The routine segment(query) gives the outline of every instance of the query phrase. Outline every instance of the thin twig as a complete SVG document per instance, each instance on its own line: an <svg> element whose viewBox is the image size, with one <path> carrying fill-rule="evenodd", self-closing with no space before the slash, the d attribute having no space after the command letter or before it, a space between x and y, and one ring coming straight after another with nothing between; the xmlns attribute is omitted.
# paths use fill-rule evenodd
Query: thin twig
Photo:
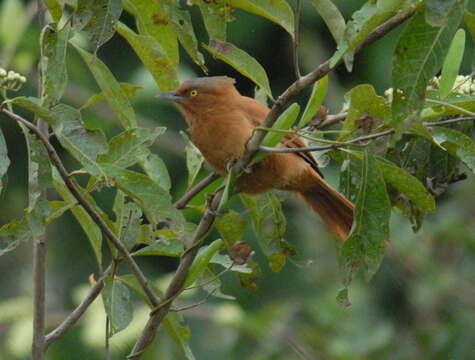
<svg viewBox="0 0 475 360"><path fill-rule="evenodd" d="M345 120L348 114L347 112L343 112L338 114L332 115L327 115L323 121L316 125L316 129L317 127L318 129L333 125Z"/></svg>
<svg viewBox="0 0 475 360"><path fill-rule="evenodd" d="M294 69L297 81L301 78L301 74L299 64L298 56L299 38L299 24L300 20L301 4L301 0L296 0L296 6L294 14L294 26L293 47L293 51Z"/></svg>
<svg viewBox="0 0 475 360"><path fill-rule="evenodd" d="M83 196L78 189L72 180L68 177L68 173L63 164L56 151L45 135L41 133L37 127L20 116L3 108L0 112L6 115L12 119L22 124L36 134L45 147L52 163L57 169L66 186L78 202L109 239L118 250L131 268L133 272L150 301L155 306L159 304L160 300L152 289L147 279L121 241L108 226L99 214Z"/></svg>
<svg viewBox="0 0 475 360"><path fill-rule="evenodd" d="M80 318L91 304L101 292L104 286L104 278L110 274L112 270L112 263L104 272L91 289L87 295L83 300L63 321L63 322L46 336L46 346L48 346L63 336Z"/></svg>
<svg viewBox="0 0 475 360"><path fill-rule="evenodd" d="M197 184L185 193L179 200L174 203L174 207L177 209L181 209L185 207L191 199L207 186L215 180L219 178L221 176L218 174L213 172L207 176Z"/></svg>
<svg viewBox="0 0 475 360"><path fill-rule="evenodd" d="M468 117L460 117L446 120L442 121L432 122L423 122L423 125L427 127L435 126L439 126L451 124L459 122L474 120L475 120L475 116L470 116Z"/></svg>
<svg viewBox="0 0 475 360"><path fill-rule="evenodd" d="M208 293L203 299L195 303L189 305L183 306L179 308L170 308L169 311L175 312L179 312L191 309L199 306L207 302L209 298L216 290L217 289L214 289Z"/></svg>
<svg viewBox="0 0 475 360"><path fill-rule="evenodd" d="M127 359L139 359L142 357L144 350L153 340L159 325L170 309L174 296L181 291L184 281L192 263L200 247L194 245L200 243L211 229L214 222L216 210L220 202L223 191L221 190L214 197L210 205L205 212L193 236L192 248L183 256L171 282L166 290L161 302L166 304L153 314L150 318ZM329 59L310 73L293 83L277 100L273 105L271 110L262 124L265 127L271 128L278 117L286 108L292 99L304 89L320 79L331 71ZM355 52L377 40L402 23L413 15L415 8L410 11L403 11L376 28L360 46L355 49ZM265 131L257 131L248 142L245 153L233 166L237 173L242 172L248 165L257 151L266 133Z"/></svg>

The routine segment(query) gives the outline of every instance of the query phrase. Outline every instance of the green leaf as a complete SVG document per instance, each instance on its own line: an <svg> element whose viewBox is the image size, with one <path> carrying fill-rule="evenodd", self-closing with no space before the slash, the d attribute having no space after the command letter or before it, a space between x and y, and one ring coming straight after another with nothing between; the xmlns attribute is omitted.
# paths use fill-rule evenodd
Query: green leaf
<svg viewBox="0 0 475 360"><path fill-rule="evenodd" d="M134 203L125 201L125 196L122 191L118 190L114 201L113 210L116 216L115 229L116 227L116 234L121 241L126 246L127 250L131 250L133 248L141 234L141 222L142 210Z"/></svg>
<svg viewBox="0 0 475 360"><path fill-rule="evenodd" d="M181 10L179 4L173 0L164 0L162 5L165 12L166 13L174 32L178 38L180 43L196 64L200 66L203 71L207 73L207 69L204 63L204 57L198 49L198 44L193 27L189 11Z"/></svg>
<svg viewBox="0 0 475 360"><path fill-rule="evenodd" d="M31 211L25 210L25 214L21 220L14 220L4 225L0 229L0 240L3 240L0 244L0 256L8 252L13 250L22 243L44 235L46 230L45 222L50 213L49 203L45 200L41 199L36 202L35 206Z"/></svg>
<svg viewBox="0 0 475 360"><path fill-rule="evenodd" d="M221 4L216 2L203 0L197 0L202 16L205 27L209 37L209 39L217 39L222 41L226 41L226 23L227 21L225 11L225 7Z"/></svg>
<svg viewBox="0 0 475 360"><path fill-rule="evenodd" d="M347 95L350 103L347 117L346 118L342 130L349 131L353 131L357 126L357 120L364 114L371 117L379 118L383 118L391 114L391 109L384 97L378 96L375 91L372 85L366 84L355 86ZM351 134L343 132L338 139L341 141L347 139Z"/></svg>
<svg viewBox="0 0 475 360"><path fill-rule="evenodd" d="M121 22L118 22L117 28L117 32L126 39L137 55L153 76L157 84L162 91L168 91L176 89L178 85L177 75L174 63L169 59L165 51L155 38L149 35L139 35L125 25Z"/></svg>
<svg viewBox="0 0 475 360"><path fill-rule="evenodd" d="M173 207L170 194L158 184L143 174L137 172L124 169L108 163L101 164L109 178L113 178L117 186L141 207L150 222L156 224L161 220L169 219L177 225L183 225L185 221L182 214Z"/></svg>
<svg viewBox="0 0 475 360"><path fill-rule="evenodd" d="M8 152L4 136L2 131L0 128L0 194L3 189L3 178L7 171L10 164L10 160L8 157Z"/></svg>
<svg viewBox="0 0 475 360"><path fill-rule="evenodd" d="M185 148L187 171L188 169L188 180L187 187L189 188L193 185L200 170L204 162L204 158L199 150L190 140L184 131L179 131L185 141L186 145Z"/></svg>
<svg viewBox="0 0 475 360"><path fill-rule="evenodd" d="M144 159L139 160L139 163L149 178L158 184L167 191L170 191L171 187L171 180L166 166L162 159L156 154L150 154Z"/></svg>
<svg viewBox="0 0 475 360"><path fill-rule="evenodd" d="M67 23L61 30L56 31L50 27L45 27L41 37L41 54L43 58L41 62L43 75L42 96L44 106L49 107L58 103L62 96L66 87L67 79L66 56L67 46L71 28Z"/></svg>
<svg viewBox="0 0 475 360"><path fill-rule="evenodd" d="M386 240L389 239L389 220L391 212L391 206L384 181L382 172L377 162L376 158L367 151L365 151L362 164L362 181L355 207L354 222L350 234L339 250L339 258L341 266L345 274L345 285L347 285L355 269L360 267L364 268L369 276L373 276L379 267L384 256L384 252L386 247Z"/></svg>
<svg viewBox="0 0 475 360"><path fill-rule="evenodd" d="M60 3L56 0L44 0L44 2L48 9L54 21L57 23L59 22L62 16L62 7Z"/></svg>
<svg viewBox="0 0 475 360"><path fill-rule="evenodd" d="M130 297L130 293L127 286L116 280L111 276L104 277L104 288L102 292L103 301L105 310L110 322L110 336L126 328L133 319L133 309Z"/></svg>
<svg viewBox="0 0 475 360"><path fill-rule="evenodd" d="M472 13L467 10L465 10L464 13L464 21L471 35L473 43L474 41L475 43L475 13Z"/></svg>
<svg viewBox="0 0 475 360"><path fill-rule="evenodd" d="M327 89L328 83L328 75L327 75L314 84L311 95L307 103L303 114L300 120L298 127L301 128L307 125L312 119L322 104Z"/></svg>
<svg viewBox="0 0 475 360"><path fill-rule="evenodd" d="M190 330L188 326L184 325L184 320L182 316L178 313L174 312L169 312L163 321L163 325L168 334L175 343L180 351L184 356L186 360L195 360L195 358L190 347L189 342L190 334Z"/></svg>
<svg viewBox="0 0 475 360"><path fill-rule="evenodd" d="M79 0L77 10L73 21L76 30L81 30L88 38L94 53L96 53L99 47L105 43L114 35L116 24L122 12L123 8L121 0Z"/></svg>
<svg viewBox="0 0 475 360"><path fill-rule="evenodd" d="M72 204L77 204L76 200L64 183L56 169L54 167L53 172L53 183L57 192L69 206L71 204L71 211L85 233L95 254L95 255L100 268L102 265L102 232L97 225L88 214L82 206L78 205L72 206Z"/></svg>
<svg viewBox="0 0 475 360"><path fill-rule="evenodd" d="M153 129L141 128L126 130L112 138L109 144L109 151L105 154L100 156L98 160L100 164L108 163L119 167L126 168L134 165L137 161L145 159L150 153L149 147L155 142L156 138L165 132L166 128L164 127L157 127Z"/></svg>
<svg viewBox="0 0 475 360"><path fill-rule="evenodd" d="M137 96L138 91L143 89L143 87L128 83L124 82L119 82L120 86L128 98L131 99ZM101 92L91 96L84 105L81 106L80 110L82 110L94 105L99 102L100 102L107 99L106 98L103 92Z"/></svg>
<svg viewBox="0 0 475 360"><path fill-rule="evenodd" d="M456 78L458 74L459 70L463 57L465 45L465 32L463 29L459 29L456 33L453 39L451 44L443 66L440 81L440 97L443 98L447 97L452 90Z"/></svg>
<svg viewBox="0 0 475 360"><path fill-rule="evenodd" d="M228 208L228 204L237 181L236 171L233 166L231 168L227 175L225 179L225 185L221 199L217 209L218 214L220 212L226 211Z"/></svg>
<svg viewBox="0 0 475 360"><path fill-rule="evenodd" d="M32 168L32 170L36 172L37 179L39 187L42 188L52 187L52 169L49 156L47 151L42 142L32 133L26 134L30 150L30 155L31 161L37 164L36 169ZM39 189L34 189L38 190L39 193Z"/></svg>
<svg viewBox="0 0 475 360"><path fill-rule="evenodd" d="M282 206L277 196L273 193L268 193L257 198L241 194L241 198L251 214L251 219L258 243L263 252L267 257L269 261L269 265L272 271L280 271L285 264L286 254L292 255L292 253L288 253L288 244L283 237L286 227L286 219L282 211Z"/></svg>
<svg viewBox="0 0 475 360"><path fill-rule="evenodd" d="M183 288L189 287L191 285L196 281L205 270L214 254L222 248L224 244L223 240L217 239L210 244L201 248L195 258L191 266L185 279L183 284Z"/></svg>
<svg viewBox="0 0 475 360"><path fill-rule="evenodd" d="M361 8L352 15L352 19L347 23L342 41L338 45L338 49L331 58L330 67L333 68L343 57L349 53L353 53L354 49L366 39L369 33L391 16L401 10L401 4L404 0L379 0L376 2L373 0L369 0ZM352 60L346 64L349 72L351 71L352 65Z"/></svg>
<svg viewBox="0 0 475 360"><path fill-rule="evenodd" d="M298 116L300 110L300 106L296 103L292 103L278 118L273 124L272 129L281 130L288 130L294 123ZM261 145L271 147L276 146L286 134L282 132L268 131L263 140ZM267 157L271 153L265 152L259 152L253 157L252 163L256 163Z"/></svg>
<svg viewBox="0 0 475 360"><path fill-rule="evenodd" d="M448 11L453 7L456 0L428 0L426 5L425 18L426 22L432 26L441 26Z"/></svg>
<svg viewBox="0 0 475 360"><path fill-rule="evenodd" d="M214 264L218 264L222 266L227 269L228 268L230 268L230 271L233 271L245 274L251 274L252 270L247 264L241 265L234 264L229 255L224 255L217 253L215 253L210 261L210 263ZM230 266L233 265L232 267Z"/></svg>
<svg viewBox="0 0 475 360"><path fill-rule="evenodd" d="M460 159L471 171L475 173L475 145L471 139L466 135L456 130L443 127L430 127L434 142L443 147L446 151Z"/></svg>
<svg viewBox="0 0 475 360"><path fill-rule="evenodd" d="M177 257L181 257L184 252L184 246L183 242L178 239L174 238L168 238L162 237L157 240L153 244L140 249L131 254L134 256L158 256Z"/></svg>
<svg viewBox="0 0 475 360"><path fill-rule="evenodd" d="M245 218L240 214L233 210L229 210L225 215L216 217L215 222L216 229L218 230L226 245L229 249L235 242L242 240L244 232L247 227L247 222Z"/></svg>
<svg viewBox="0 0 475 360"><path fill-rule="evenodd" d="M81 118L80 112L71 106L63 104L59 104L52 109L61 119L59 123L53 127L54 132L62 146L77 160L79 161L90 174L96 177L105 177L106 175L97 162L97 158L99 154L105 154L108 150L108 146L103 132L99 129L90 129L86 127Z"/></svg>
<svg viewBox="0 0 475 360"><path fill-rule="evenodd" d="M242 74L247 77L260 87L264 89L269 98L273 99L267 75L264 68L251 56L244 51L229 43L215 39L210 39L209 46L202 44L203 47L213 55L219 59L225 62Z"/></svg>
<svg viewBox="0 0 475 360"><path fill-rule="evenodd" d="M326 24L337 44L339 44L343 39L344 32L346 27L344 18L338 9L331 0L310 0L310 2L315 8L322 18Z"/></svg>
<svg viewBox="0 0 475 360"><path fill-rule="evenodd" d="M395 49L392 72L392 84L394 89L392 107L392 124L398 131L404 131L417 119L424 105L424 98L428 82L439 72L453 37L460 22L463 11L463 0L456 0L455 5L445 14L441 27L433 27L425 22L424 11L419 11L411 20L401 36Z"/></svg>
<svg viewBox="0 0 475 360"><path fill-rule="evenodd" d="M275 0L271 1L265 0L230 0L224 2L227 3L232 7L241 9L268 19L283 27L293 38L294 36L294 16L291 8L285 0Z"/></svg>
<svg viewBox="0 0 475 360"><path fill-rule="evenodd" d="M97 83L104 94L109 104L121 122L125 129L137 128L134 111L125 92L120 85L111 72L101 60L73 44L75 48L82 57L92 73Z"/></svg>
<svg viewBox="0 0 475 360"><path fill-rule="evenodd" d="M147 35L152 37L158 42L165 52L172 63L176 66L179 61L178 45L177 38L169 21L170 20L162 6L162 2L156 1L130 0L123 0L125 8L134 15L137 23L137 28L140 35Z"/></svg>
<svg viewBox="0 0 475 360"><path fill-rule="evenodd" d="M214 297L227 300L235 300L236 298L232 296L224 294L221 290L221 285L222 283L220 278L210 265L201 275L201 284L204 284L200 287L206 292Z"/></svg>
<svg viewBox="0 0 475 360"><path fill-rule="evenodd" d="M37 116L48 123L49 125L53 126L57 124L60 120L58 114L55 113L49 110L45 107L41 106L41 100L37 98L33 97L26 97L20 96L22 97L17 97L10 100L12 103L32 112Z"/></svg>
<svg viewBox="0 0 475 360"><path fill-rule="evenodd" d="M50 201L49 203L50 205L51 213L45 221L45 224L48 225L59 218L67 211L71 209L71 208L76 205L73 203L69 203L65 201Z"/></svg>

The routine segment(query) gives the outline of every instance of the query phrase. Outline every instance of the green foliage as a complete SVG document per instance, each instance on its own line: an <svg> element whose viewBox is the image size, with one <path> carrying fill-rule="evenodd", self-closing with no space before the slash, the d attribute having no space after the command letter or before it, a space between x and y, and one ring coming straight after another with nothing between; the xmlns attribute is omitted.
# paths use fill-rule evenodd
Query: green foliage
<svg viewBox="0 0 475 360"><path fill-rule="evenodd" d="M439 145L440 145L447 151L458 158L471 170L475 173L475 145L472 140L468 136L453 129L441 127L436 127L431 130L434 141Z"/></svg>
<svg viewBox="0 0 475 360"><path fill-rule="evenodd" d="M315 115L323 102L326 92L328 85L328 76L326 76L314 84L310 98L308 101L303 114L299 122L299 128L306 126L312 119Z"/></svg>
<svg viewBox="0 0 475 360"><path fill-rule="evenodd" d="M223 240L217 239L210 244L202 247L199 251L192 264L184 281L183 286L184 288L188 287L194 283L200 276L204 272L211 260L214 254L218 252L222 248L224 244Z"/></svg>
<svg viewBox="0 0 475 360"><path fill-rule="evenodd" d="M110 276L104 277L104 288L102 292L104 307L110 322L110 336L114 335L127 327L132 320L133 316L133 311L132 304L130 300L130 293L128 287Z"/></svg>
<svg viewBox="0 0 475 360"><path fill-rule="evenodd" d="M333 37L336 43L339 44L343 39L344 34L345 30L345 21L342 15L338 9L331 0L310 0L311 3L322 18L325 22Z"/></svg>
<svg viewBox="0 0 475 360"><path fill-rule="evenodd" d="M8 157L8 152L5 140L3 133L0 128L0 194L3 189L4 183L4 177L7 171L10 164L10 161Z"/></svg>
<svg viewBox="0 0 475 360"><path fill-rule="evenodd" d="M440 82L440 95L442 99L448 96L452 89L459 71L459 70L463 57L465 45L465 32L463 29L459 29L456 33L453 39L443 66L442 71Z"/></svg>
<svg viewBox="0 0 475 360"><path fill-rule="evenodd" d="M180 135L181 134L186 144L185 148L186 160L186 164L188 172L188 189L193 185L204 162L204 158L198 148L193 144L185 133L181 131Z"/></svg>

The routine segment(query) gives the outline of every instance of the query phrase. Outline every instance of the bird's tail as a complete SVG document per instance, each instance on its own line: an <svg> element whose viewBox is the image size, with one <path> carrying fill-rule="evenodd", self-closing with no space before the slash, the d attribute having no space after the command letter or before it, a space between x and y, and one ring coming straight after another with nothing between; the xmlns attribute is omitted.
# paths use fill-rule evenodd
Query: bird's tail
<svg viewBox="0 0 475 360"><path fill-rule="evenodd" d="M354 207L353 203L347 199L323 179L320 178L316 181L314 186L304 192L298 193L313 210L320 215L327 224L331 232L342 241L345 241L352 227Z"/></svg>

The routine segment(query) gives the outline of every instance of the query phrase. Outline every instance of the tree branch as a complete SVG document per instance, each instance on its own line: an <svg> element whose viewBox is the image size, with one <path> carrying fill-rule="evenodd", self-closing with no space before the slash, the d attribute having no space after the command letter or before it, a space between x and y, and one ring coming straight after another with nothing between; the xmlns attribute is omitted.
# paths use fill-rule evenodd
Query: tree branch
<svg viewBox="0 0 475 360"><path fill-rule="evenodd" d="M4 114L27 127L31 131L36 134L45 147L53 164L57 169L65 184L78 202L114 245L118 250L131 268L134 274L153 305L155 306L159 304L160 300L152 289L145 276L123 244L92 206L82 195L68 175L68 173L54 148L45 135L41 133L37 127L20 116L5 109L0 109L0 112Z"/></svg>
<svg viewBox="0 0 475 360"><path fill-rule="evenodd" d="M183 282L198 251L200 243L210 230L214 222L216 211L220 202L223 192L219 191L205 212L194 234L191 247L182 258L173 278L168 287L158 307L158 310L151 316L128 358L129 359L140 359L146 347L153 341L156 332L161 322L168 312L174 299L182 290ZM277 100L261 126L271 128L278 117L286 108L291 100L305 88L323 77L331 71L330 64L330 60L327 60L308 75L296 80ZM368 37L355 51L356 52L380 38L406 20L411 16L415 10L411 11L404 11L384 23L374 30ZM241 173L248 165L257 151L266 133L265 131L256 131L248 142L245 153L233 166L237 173Z"/></svg>
<svg viewBox="0 0 475 360"><path fill-rule="evenodd" d="M102 275L97 281L95 285L91 288L88 294L78 306L65 318L63 322L46 336L46 348L62 336L77 322L87 309L91 303L95 300L102 290L104 286L104 278L110 274L112 270L112 265L110 265L105 271Z"/></svg>
<svg viewBox="0 0 475 360"><path fill-rule="evenodd" d="M197 184L185 193L179 200L174 203L174 207L178 209L183 209L194 196L195 196L202 190L207 186L220 177L220 175L216 173L213 172L207 176Z"/></svg>

